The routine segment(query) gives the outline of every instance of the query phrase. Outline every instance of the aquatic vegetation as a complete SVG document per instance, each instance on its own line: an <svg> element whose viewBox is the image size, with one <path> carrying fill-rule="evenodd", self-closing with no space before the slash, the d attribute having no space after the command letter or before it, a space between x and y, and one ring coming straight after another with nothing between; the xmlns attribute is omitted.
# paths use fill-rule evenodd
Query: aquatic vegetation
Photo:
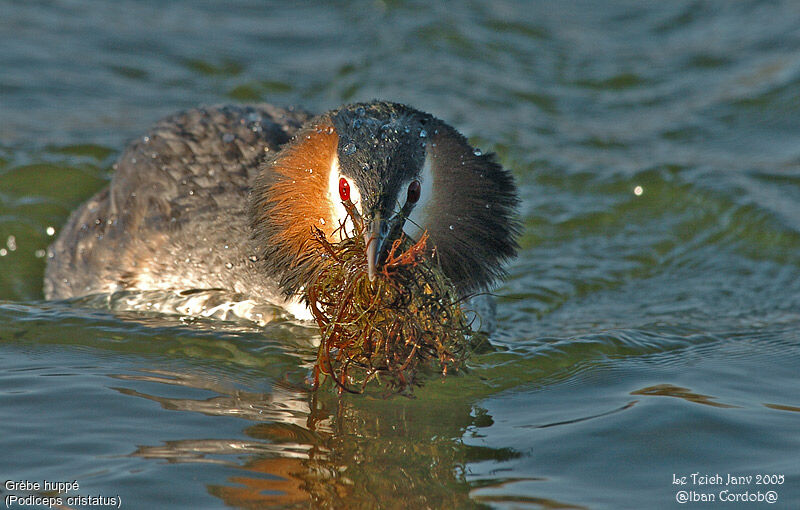
<svg viewBox="0 0 800 510"><path fill-rule="evenodd" d="M472 331L453 286L440 269L433 254L426 249L428 234L423 234L416 243L403 236L393 243L383 268L372 281L368 278L363 224L350 203L348 209L355 228L350 234L340 227L338 231L341 241L332 244L321 231L315 230L314 239L319 245L324 262L306 289L306 299L321 332L321 341L313 376L315 388L320 384L320 375L329 376L342 391L362 393L371 380L379 380L394 391L408 391L419 382L418 373L425 368L435 367L444 375L458 369L466 358Z"/></svg>

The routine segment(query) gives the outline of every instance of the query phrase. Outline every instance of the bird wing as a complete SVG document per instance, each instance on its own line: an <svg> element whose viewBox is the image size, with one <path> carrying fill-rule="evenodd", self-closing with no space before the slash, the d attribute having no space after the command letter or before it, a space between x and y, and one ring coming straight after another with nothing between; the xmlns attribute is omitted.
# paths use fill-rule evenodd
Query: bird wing
<svg viewBox="0 0 800 510"><path fill-rule="evenodd" d="M45 278L45 295L49 300L127 289L161 289L184 290L187 282L198 288L217 288L223 281L230 284L230 277L218 278L219 272L233 265L240 266L240 287L262 284L248 263L250 234L247 215L247 194L261 160L287 142L310 115L304 111L283 109L265 105L208 107L178 113L159 122L144 136L130 143L114 166L115 172L109 185L91 198L71 215L55 243L50 247ZM245 289L226 289L240 292Z"/></svg>

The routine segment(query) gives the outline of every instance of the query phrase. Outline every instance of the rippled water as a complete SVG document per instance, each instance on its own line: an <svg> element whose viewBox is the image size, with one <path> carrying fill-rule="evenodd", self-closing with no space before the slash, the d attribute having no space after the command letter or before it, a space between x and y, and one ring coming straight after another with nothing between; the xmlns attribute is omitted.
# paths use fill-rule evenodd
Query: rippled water
<svg viewBox="0 0 800 510"><path fill-rule="evenodd" d="M260 1L194 2L42 0L0 5L0 443L3 480L78 481L80 496L118 496L126 508L309 507L673 508L679 489L717 495L728 486L673 485L674 476L783 474L783 484L738 486L732 493L776 491L776 505L737 503L736 508L800 508L800 5L788 1L538 2L337 2L327 6ZM515 171L522 193L523 249L500 293L497 351L473 356L468 374L431 381L411 399L310 394L302 383L313 356L313 330L284 323L265 327L132 313L124 316L42 299L43 252L72 209L108 181L111 165L126 143L166 113L206 103L265 101L317 110L376 97L407 102L448 121Z"/></svg>

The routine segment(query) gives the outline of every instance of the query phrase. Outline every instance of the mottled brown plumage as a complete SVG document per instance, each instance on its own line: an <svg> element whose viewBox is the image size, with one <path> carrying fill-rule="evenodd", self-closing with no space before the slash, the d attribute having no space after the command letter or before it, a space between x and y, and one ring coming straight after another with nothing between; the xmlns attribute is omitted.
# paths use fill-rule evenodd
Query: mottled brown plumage
<svg viewBox="0 0 800 510"><path fill-rule="evenodd" d="M454 129L433 116L400 104L378 101L345 106L314 118L303 112L264 105L205 108L178 114L162 121L144 137L131 144L121 156L109 187L99 192L71 216L49 253L45 282L45 296L54 299L120 291L223 289L259 302L282 304L298 295L319 261L318 245L312 242L311 227L321 228L332 240L342 218L340 198L336 189L336 177L347 181L352 187L359 211L373 241L370 264L379 264L403 229L414 239L427 230L429 243L443 270L462 294L488 288L503 275L503 263L515 254L519 225L515 218L516 190L511 174L495 162L492 155L481 155ZM416 186L416 196L410 201L409 188Z"/></svg>

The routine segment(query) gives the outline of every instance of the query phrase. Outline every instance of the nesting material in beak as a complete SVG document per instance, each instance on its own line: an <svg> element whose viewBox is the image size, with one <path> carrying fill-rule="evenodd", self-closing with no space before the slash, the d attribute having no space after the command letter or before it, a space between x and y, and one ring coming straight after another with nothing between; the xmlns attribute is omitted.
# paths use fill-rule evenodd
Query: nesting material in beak
<svg viewBox="0 0 800 510"><path fill-rule="evenodd" d="M405 220L403 214L397 213L387 220L382 219L380 215L376 215L368 225L364 235L366 250L367 270L370 281L374 281L376 275L385 261L394 242L398 240L402 235L403 224Z"/></svg>
<svg viewBox="0 0 800 510"><path fill-rule="evenodd" d="M314 372L314 387L320 386L320 375L330 377L341 391L362 393L371 380L379 380L387 387L396 391L407 391L420 382L416 375L424 368L436 367L442 375L457 370L465 361L473 333L463 312L455 289L426 249L427 234L415 243L404 237L395 238L383 255L381 240L386 243L394 232L378 219L374 219L368 229L358 218L354 218L355 229L351 236L341 232L342 240L333 245L321 231L315 233L315 240L324 256L322 264L305 291L305 297L321 332L321 340Z"/></svg>

